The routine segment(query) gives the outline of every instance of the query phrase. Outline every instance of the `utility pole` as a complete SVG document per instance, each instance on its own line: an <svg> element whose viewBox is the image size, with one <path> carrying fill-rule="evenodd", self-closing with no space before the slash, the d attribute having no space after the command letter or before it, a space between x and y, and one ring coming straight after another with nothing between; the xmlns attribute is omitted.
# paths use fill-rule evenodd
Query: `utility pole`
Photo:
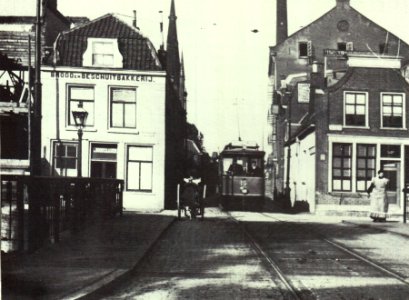
<svg viewBox="0 0 409 300"><path fill-rule="evenodd" d="M290 185L290 181L291 153L291 137L292 133L291 130L292 114L291 107L292 109L291 100L291 94L288 92L286 92L286 96L288 97L288 137L287 144L288 142L287 149L287 167L286 180L285 195L287 199L287 200L291 200L290 195L291 190Z"/></svg>
<svg viewBox="0 0 409 300"><path fill-rule="evenodd" d="M32 126L31 135L32 133L31 146L31 159L30 163L31 167L31 175L37 176L41 175L41 113L42 109L41 104L42 100L42 96L41 89L42 91L41 76L41 59L42 55L41 50L41 0L37 0L36 9L36 20L35 43L35 71L34 94L33 117L31 125Z"/></svg>

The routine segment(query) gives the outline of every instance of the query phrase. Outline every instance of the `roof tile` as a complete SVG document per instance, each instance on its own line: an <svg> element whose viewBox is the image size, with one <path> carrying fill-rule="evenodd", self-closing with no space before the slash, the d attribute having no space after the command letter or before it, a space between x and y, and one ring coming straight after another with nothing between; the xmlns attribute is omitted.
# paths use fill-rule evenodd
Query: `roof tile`
<svg viewBox="0 0 409 300"><path fill-rule="evenodd" d="M160 70L162 69L156 52L149 39L143 36L138 30L123 22L110 13L102 17L75 28L63 34L58 46L59 56L59 65L78 67L82 67L82 57L87 47L87 38L91 37L96 38L117 38L119 50L123 56L123 69L148 70Z"/></svg>

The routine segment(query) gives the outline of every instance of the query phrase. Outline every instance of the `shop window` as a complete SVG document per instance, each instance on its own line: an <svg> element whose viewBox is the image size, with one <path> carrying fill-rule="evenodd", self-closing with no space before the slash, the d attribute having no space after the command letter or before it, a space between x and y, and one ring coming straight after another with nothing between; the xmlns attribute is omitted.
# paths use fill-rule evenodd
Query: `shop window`
<svg viewBox="0 0 409 300"><path fill-rule="evenodd" d="M389 128L404 128L404 114L403 116L404 108L404 94L385 94L387 93L381 95L382 101L382 127Z"/></svg>
<svg viewBox="0 0 409 300"><path fill-rule="evenodd" d="M376 173L376 145L371 145L357 144L357 150L356 173L356 190L360 192L365 192L369 187L372 179Z"/></svg>
<svg viewBox="0 0 409 300"><path fill-rule="evenodd" d="M68 104L69 108L68 111L69 115L68 116L68 124L75 126L74 117L73 119L72 111L78 108L79 104L82 103L83 107L88 113L87 120L86 118L85 126L94 126L94 101L95 97L94 92L94 86L68 86Z"/></svg>
<svg viewBox="0 0 409 300"><path fill-rule="evenodd" d="M67 175L68 170L77 170L77 159L78 143L54 142L53 153L53 160L54 168L63 174ZM75 172L69 172L69 175L75 175Z"/></svg>
<svg viewBox="0 0 409 300"><path fill-rule="evenodd" d="M98 178L116 178L117 162L117 146L110 144L93 144L91 147L91 177Z"/></svg>
<svg viewBox="0 0 409 300"><path fill-rule="evenodd" d="M344 95L344 124L347 126L355 126L362 127L367 126L367 93L347 92Z"/></svg>
<svg viewBox="0 0 409 300"><path fill-rule="evenodd" d="M110 127L117 128L136 128L136 88L111 88L110 93Z"/></svg>
<svg viewBox="0 0 409 300"><path fill-rule="evenodd" d="M352 144L346 144L334 143L333 146L332 169L332 187L333 191L351 191L352 165Z"/></svg>
<svg viewBox="0 0 409 300"><path fill-rule="evenodd" d="M152 191L153 165L153 148L145 146L129 146L127 156L127 190L136 191L141 191L148 192Z"/></svg>

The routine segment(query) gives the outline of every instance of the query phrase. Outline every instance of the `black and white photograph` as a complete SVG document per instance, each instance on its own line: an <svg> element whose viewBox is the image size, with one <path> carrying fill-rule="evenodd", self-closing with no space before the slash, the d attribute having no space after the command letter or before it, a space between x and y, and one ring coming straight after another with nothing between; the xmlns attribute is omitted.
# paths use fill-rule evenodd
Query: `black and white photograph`
<svg viewBox="0 0 409 300"><path fill-rule="evenodd" d="M0 106L1 264L0 299L9 300L139 299L144 300L215 299L340 300L409 300L409 2L405 0L19 0L0 0Z"/></svg>

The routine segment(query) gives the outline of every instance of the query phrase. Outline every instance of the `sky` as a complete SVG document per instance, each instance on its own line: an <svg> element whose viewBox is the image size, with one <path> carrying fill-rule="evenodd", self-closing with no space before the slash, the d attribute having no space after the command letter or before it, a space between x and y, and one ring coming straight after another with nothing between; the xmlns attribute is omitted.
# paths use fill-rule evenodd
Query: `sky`
<svg viewBox="0 0 409 300"><path fill-rule="evenodd" d="M270 102L268 91L268 64L269 46L275 45L275 12L276 0L175 0L180 51L183 53L186 77L188 121L195 124L204 136L204 145L209 153L222 150L224 145L240 137L244 140L255 141L265 150L269 151L264 142L269 132L266 127L268 109ZM166 41L167 23L171 0L58 0L58 8L65 16L84 16L93 19L108 13L117 13L131 20L133 10L137 10L138 25L145 36L149 37L158 50L162 40L159 28L159 22L163 17ZM408 0L351 0L351 5L360 12L409 43L408 23L409 5ZM335 6L336 0L288 0L288 9L289 35L310 23ZM35 11L35 0L0 0L3 15L32 15Z"/></svg>

